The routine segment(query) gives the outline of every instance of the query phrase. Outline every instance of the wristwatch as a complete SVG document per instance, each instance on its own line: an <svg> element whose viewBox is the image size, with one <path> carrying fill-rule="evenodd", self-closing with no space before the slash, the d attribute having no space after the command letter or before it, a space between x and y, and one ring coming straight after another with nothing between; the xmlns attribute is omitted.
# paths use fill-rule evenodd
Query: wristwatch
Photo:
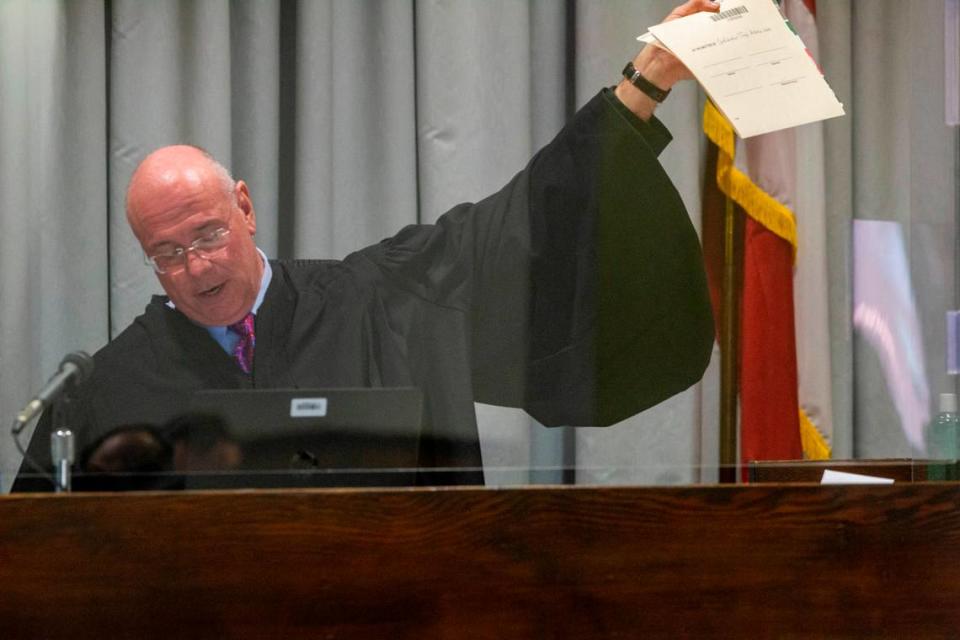
<svg viewBox="0 0 960 640"><path fill-rule="evenodd" d="M629 60L623 70L623 76L633 84L637 88L656 102L661 103L667 98L670 93L670 89L664 90L659 88L643 77L639 71L634 66L633 62Z"/></svg>

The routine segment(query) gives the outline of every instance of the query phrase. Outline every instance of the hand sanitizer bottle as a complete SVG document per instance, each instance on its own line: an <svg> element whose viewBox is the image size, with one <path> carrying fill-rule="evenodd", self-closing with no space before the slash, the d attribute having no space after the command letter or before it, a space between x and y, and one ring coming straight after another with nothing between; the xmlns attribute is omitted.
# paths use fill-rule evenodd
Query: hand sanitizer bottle
<svg viewBox="0 0 960 640"><path fill-rule="evenodd" d="M928 434L928 450L931 456L936 459L942 459L955 460L958 456L958 437L960 437L960 420L957 413L957 396L953 393L940 393L939 412L929 427Z"/></svg>

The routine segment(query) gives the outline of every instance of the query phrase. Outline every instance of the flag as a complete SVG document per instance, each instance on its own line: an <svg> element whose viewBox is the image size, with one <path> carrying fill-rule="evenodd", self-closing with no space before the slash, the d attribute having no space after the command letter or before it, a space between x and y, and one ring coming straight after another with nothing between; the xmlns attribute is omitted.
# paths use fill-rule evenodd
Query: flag
<svg viewBox="0 0 960 640"><path fill-rule="evenodd" d="M703 236L705 257L717 318L722 300L722 214L724 198L732 198L738 216L742 216L738 270L740 286L738 376L740 407L740 460L746 463L752 460L829 458L832 415L823 186L823 148L822 127L819 123L740 140L724 117L708 101L704 113L704 128L709 144L704 200ZM781 8L816 60L815 0L783 0Z"/></svg>

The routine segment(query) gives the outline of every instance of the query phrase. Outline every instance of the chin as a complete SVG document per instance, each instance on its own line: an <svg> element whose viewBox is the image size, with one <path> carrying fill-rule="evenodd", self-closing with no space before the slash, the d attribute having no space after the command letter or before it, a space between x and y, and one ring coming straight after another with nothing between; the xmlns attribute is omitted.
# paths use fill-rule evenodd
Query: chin
<svg viewBox="0 0 960 640"><path fill-rule="evenodd" d="M239 311L235 311L231 313L224 312L220 313L204 309L189 308L177 305L177 309L195 323L206 326L227 326L237 321L243 317L243 313Z"/></svg>
<svg viewBox="0 0 960 640"><path fill-rule="evenodd" d="M176 307L182 311L186 316L196 323L206 326L227 326L242 319L246 312L246 306L232 295L232 291L225 290L220 293L223 299L215 300L190 299L191 304L180 305L175 301Z"/></svg>

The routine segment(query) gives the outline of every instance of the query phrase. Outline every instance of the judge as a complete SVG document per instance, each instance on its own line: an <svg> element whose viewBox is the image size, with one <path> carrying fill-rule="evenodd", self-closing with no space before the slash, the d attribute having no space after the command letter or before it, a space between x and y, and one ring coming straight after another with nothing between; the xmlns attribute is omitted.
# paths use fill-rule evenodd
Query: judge
<svg viewBox="0 0 960 640"><path fill-rule="evenodd" d="M483 482L474 401L522 408L545 425L613 425L697 382L710 358L713 329L698 239L677 192L656 158L671 137L652 112L674 83L690 75L678 60L660 48L647 47L636 57L615 89L601 91L502 190L479 202L460 204L431 225L415 225L341 260L269 260L256 246L257 217L249 187L201 149L185 145L162 147L146 157L132 175L127 194L127 220L167 295L154 297L142 315L95 355L95 373L79 390L78 444L81 449L130 424L163 424L183 413L193 392L203 389L415 386L424 391L425 413L419 466L473 469L459 481ZM45 461L51 421L45 416L31 442L31 456ZM707 0L691 0L673 11L667 19L717 7Z"/></svg>

